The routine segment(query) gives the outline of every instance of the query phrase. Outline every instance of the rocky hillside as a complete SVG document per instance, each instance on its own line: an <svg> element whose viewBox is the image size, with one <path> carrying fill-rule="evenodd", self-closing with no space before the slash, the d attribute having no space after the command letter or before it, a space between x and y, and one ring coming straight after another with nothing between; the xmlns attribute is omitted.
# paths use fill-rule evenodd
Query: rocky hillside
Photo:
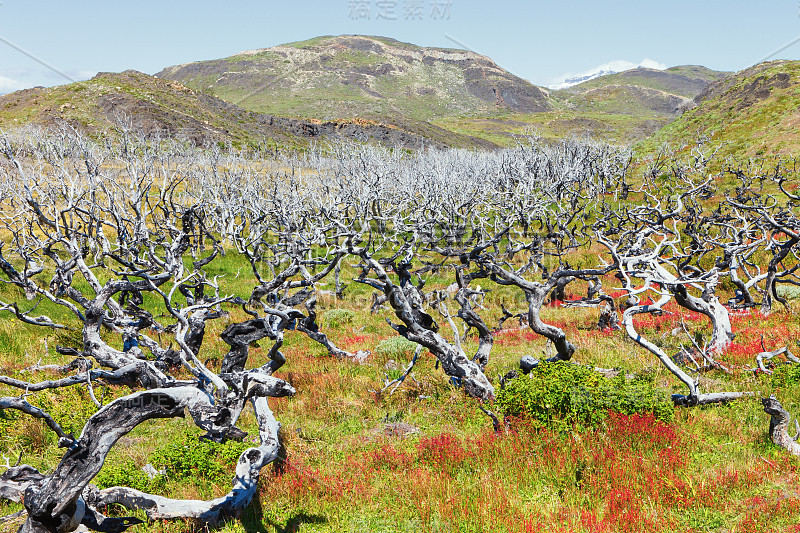
<svg viewBox="0 0 800 533"><path fill-rule="evenodd" d="M487 57L469 51L422 47L382 37L338 36L324 37L268 48L248 51L226 58L169 67L158 73L158 77L177 81L250 110L279 115L328 120L358 117L372 119L402 117L423 122L441 116L542 112L551 109L547 91L507 72Z"/></svg>
<svg viewBox="0 0 800 533"><path fill-rule="evenodd" d="M721 154L738 156L767 155L793 155L800 151L800 138L797 134L797 127L800 122L800 61L770 61L752 67L712 83L694 98L691 109L661 130L651 139L642 144L643 149L650 149L664 143L680 146L692 144L701 137L722 145Z"/></svg>
<svg viewBox="0 0 800 533"><path fill-rule="evenodd" d="M638 68L619 73L599 77L557 93L558 97L563 98L569 106L582 110L627 115L651 120L656 128L669 122L691 106L694 98L705 90L713 82L724 78L731 73L711 70L701 66L687 65L661 70L645 68Z"/></svg>
<svg viewBox="0 0 800 533"><path fill-rule="evenodd" d="M640 67L622 72L599 77L562 91L567 94L578 94L593 90L610 86L624 86L655 90L668 94L690 99L698 95L710 84L731 74L732 73L712 70L702 66L692 65L684 65L661 70Z"/></svg>
<svg viewBox="0 0 800 533"><path fill-rule="evenodd" d="M512 136L533 129L544 138L559 138L567 136L586 136L621 143L635 143L647 138L680 115L686 108L693 106L693 98L704 90L711 82L724 78L728 73L715 71L699 66L679 66L663 70L640 68L599 77L563 90L551 91L549 99L551 110L537 113L517 113L491 117L445 117L436 121L437 125L466 134L480 136L500 144L514 140Z"/></svg>
<svg viewBox="0 0 800 533"><path fill-rule="evenodd" d="M147 132L188 139L199 146L215 142L232 142L236 144L266 143L287 146L302 146L313 140L331 140L341 138L412 148L426 146L493 147L490 143L458 135L427 124L408 121L391 124L367 120L341 121L297 120L249 111L174 81L161 79L134 71L120 73L102 73L90 80L47 89L35 88L0 96L0 127L7 129L29 123L43 125L66 122L93 135L111 131L121 121L130 121Z"/></svg>
<svg viewBox="0 0 800 533"><path fill-rule="evenodd" d="M724 73L692 65L660 70L643 68L602 76L563 90L547 91L507 72L487 57L469 51L422 47L387 38L349 35L326 37L243 52L227 58L168 67L153 77L130 70L120 74L101 74L91 80L49 89L31 89L0 97L0 128L31 122L45 124L64 120L94 133L110 130L121 117L131 117L147 130L188 138L197 144L212 142L263 143L265 138L276 144L303 145L312 140L344 138L404 147L445 146L489 148L513 144L517 135L534 132L548 141L570 136L589 137L619 143L639 143L701 101L717 98L719 92L730 88Z"/></svg>

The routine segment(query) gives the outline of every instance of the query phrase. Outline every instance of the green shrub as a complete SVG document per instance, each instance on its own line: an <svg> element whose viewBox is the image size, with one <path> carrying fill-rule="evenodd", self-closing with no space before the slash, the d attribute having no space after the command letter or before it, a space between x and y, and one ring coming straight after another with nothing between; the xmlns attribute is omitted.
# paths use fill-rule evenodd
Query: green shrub
<svg viewBox="0 0 800 533"><path fill-rule="evenodd" d="M344 309L334 309L327 311L324 315L324 323L331 328L335 328L352 323L355 316L355 314L352 310Z"/></svg>
<svg viewBox="0 0 800 533"><path fill-rule="evenodd" d="M181 440L166 447L161 448L151 455L150 461L157 470L165 469L168 477L172 479L188 479L197 477L228 479L233 471L234 466L242 452L247 448L255 445L253 443L228 441L223 444L219 444L204 440L200 440L197 436L190 434L185 434Z"/></svg>
<svg viewBox="0 0 800 533"><path fill-rule="evenodd" d="M528 418L538 427L548 427L558 431L595 426L602 422L609 411L630 414L651 412L659 421L668 422L674 418L673 403L667 394L645 380L627 381L622 375L609 379L589 368L564 362L540 363L529 376L521 375L511 381L497 395L496 404L505 415Z"/></svg>
<svg viewBox="0 0 800 533"><path fill-rule="evenodd" d="M156 476L152 479L140 468L131 459L123 463L111 464L106 463L101 471L91 482L102 489L118 486L124 486L145 492L151 493L160 491L164 487L165 481L165 476Z"/></svg>
<svg viewBox="0 0 800 533"><path fill-rule="evenodd" d="M397 359L402 358L410 358L416 348L417 344L400 336L395 336L383 340L379 342L376 348L377 353Z"/></svg>
<svg viewBox="0 0 800 533"><path fill-rule="evenodd" d="M108 462L92 482L102 489L113 486L123 485L147 492L162 488L167 480L180 482L201 479L209 480L224 484L229 482L234 473L235 465L245 448L256 446L253 442L242 442L228 441L222 445L204 440L199 440L197 436L187 433L177 440L155 450L149 457L149 461L157 471L165 470L165 474L150 478L132 459L117 463Z"/></svg>
<svg viewBox="0 0 800 533"><path fill-rule="evenodd" d="M776 367L773 374L772 373L771 382L772 386L778 388L783 388L794 384L800 382L800 365L796 364L781 364Z"/></svg>
<svg viewBox="0 0 800 533"><path fill-rule="evenodd" d="M778 284L776 287L776 291L777 295L785 299L790 300L795 300L800 299L800 287L792 285Z"/></svg>

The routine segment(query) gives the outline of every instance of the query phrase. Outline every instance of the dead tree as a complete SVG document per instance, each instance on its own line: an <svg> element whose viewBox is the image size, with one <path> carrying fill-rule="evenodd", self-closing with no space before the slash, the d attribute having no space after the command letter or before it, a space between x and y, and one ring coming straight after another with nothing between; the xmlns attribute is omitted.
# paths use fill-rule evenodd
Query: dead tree
<svg viewBox="0 0 800 533"><path fill-rule="evenodd" d="M561 328L543 322L540 317L540 311L548 295L558 284L560 279L604 275L613 270L614 266L608 266L604 268L575 270L560 267L551 273L544 282L530 281L525 278L517 270L502 267L495 263L485 262L484 266L493 273L492 280L502 285L508 285L517 287L523 291L528 305L528 325L532 331L544 337L553 343L557 353L552 359L566 361L571 359L576 349Z"/></svg>
<svg viewBox="0 0 800 533"><path fill-rule="evenodd" d="M462 319L468 328L474 328L478 333L478 348L473 360L480 367L481 371L485 371L486 365L488 364L491 350L494 342L494 338L492 332L481 317L473 308L471 297L481 293L470 288L464 284L455 295L455 300L461 306L457 313L458 317ZM461 280L461 284L465 283Z"/></svg>
<svg viewBox="0 0 800 533"><path fill-rule="evenodd" d="M267 398L291 395L295 390L287 383L272 376L282 357L275 356L271 365L247 370L246 359L227 364L225 372L214 372L199 359L207 321L219 316L230 297L219 296L219 286L202 271L218 254L217 242L208 229L205 205L182 203L177 191L180 180L164 179L157 187L151 177L160 163L157 156L142 156L128 146L120 163L104 167L93 157L91 145L64 155L57 144L24 157L18 147L5 137L0 140L5 161L3 180L15 194L3 196L2 223L10 238L4 245L3 273L6 281L34 298L45 299L66 309L72 318L63 324L47 316L33 316L36 305L23 312L15 302L2 306L21 322L51 328L81 328L82 348L59 350L88 362L73 375L54 380L28 382L2 375L0 384L32 394L40 390L86 385L98 408L77 437L66 433L50 415L30 404L30 398L0 397L0 407L43 419L66 451L54 471L45 475L26 465L9 467L0 476L0 497L22 502L27 516L20 532L71 532L82 525L96 531L121 531L140 521L132 518L107 518L101 511L111 503L145 511L150 518L194 518L211 523L236 515L254 498L260 469L278 456L278 424L267 405ZM243 438L246 434L235 426L246 404L252 404L259 428L260 444L245 451L239 459L233 487L227 495L207 502L172 500L122 487L99 490L90 484L116 442L140 424L151 419L182 417L186 411L212 442ZM97 381L130 383L141 390L102 406L93 395L92 384ZM172 325L157 324L152 314L137 306L143 293L155 294ZM174 332L175 349L162 346L144 333L151 326ZM160 358L170 352L190 374L190 379L176 379ZM185 267L185 256L205 242L212 242L213 252ZM279 334L293 317L276 309L271 311L280 320L271 329ZM125 341L123 350L113 348L106 340L111 335ZM96 270L103 269L112 279L101 282ZM239 345L249 343L229 332ZM272 351L279 354L279 337ZM84 160L68 159L80 153ZM86 284L74 283L79 275Z"/></svg>
<svg viewBox="0 0 800 533"><path fill-rule="evenodd" d="M501 285L518 287L524 294L528 305L527 318L528 328L552 342L557 352L553 360L570 360L576 349L562 329L542 321L540 312L548 297L557 288L577 279L595 279L614 270L615 265L604 265L597 268L574 269L562 261L552 272L545 268L538 259L542 253L540 239L536 238L530 239L526 242L514 242L511 236L511 228L506 228L487 241L472 249L464 258L468 261L473 262L486 272L491 280ZM560 244L555 254L559 257L563 254L565 249L571 249L578 246L575 229L568 229L568 225L575 217L570 217L566 221L558 220L562 231L550 236ZM528 262L519 267L515 267L505 260L502 254L492 253L492 248L504 239L509 240L507 251L514 255L521 255L524 251L529 254ZM538 262L542 281L530 281L526 276ZM566 238L569 242L563 243Z"/></svg>
<svg viewBox="0 0 800 533"><path fill-rule="evenodd" d="M796 432L794 437L790 436L789 431L790 422L792 418L790 414L785 410L774 395L767 398L762 398L762 402L765 412L770 415L769 435L773 443L785 449L791 454L796 456L800 456L800 446L797 442L798 437L800 437L800 424L795 418L795 426Z"/></svg>
<svg viewBox="0 0 800 533"><path fill-rule="evenodd" d="M706 254L702 242L692 224L696 214L689 208L690 214L685 217L685 205L694 203L695 197L708 183L707 179L699 185L690 184L670 202L649 194L647 203L621 210L612 215L617 221L602 220L595 224L597 241L604 245L609 251L621 277L628 285L631 278L638 278L665 289L665 294L670 294L677 304L686 309L706 316L713 325L709 344L712 352L718 353L724 350L734 338L728 310L720 301L716 293L720 282L720 276L726 273L717 266L705 270L697 258ZM683 240L686 235L690 238L687 246ZM681 216L689 229L682 227Z"/></svg>
<svg viewBox="0 0 800 533"><path fill-rule="evenodd" d="M129 508L145 510L150 518L197 518L206 522L216 522L226 516L234 516L251 502L261 468L277 456L279 427L267 405L266 398L294 394L292 387L258 369L236 375L236 389L225 388L228 402L215 404L207 392L196 386L182 386L150 389L121 398L105 406L88 420L77 440L66 435L59 438L67 451L53 473L41 475L31 467L17 467L6 471L0 478L0 493L9 500L23 501L28 517L19 532L40 532L73 531L81 524L96 531L121 531L140 522L130 518L107 518L98 510L114 502ZM242 405L251 399L260 428L261 446L245 450L237 465L237 476L232 490L228 495L208 502L173 500L147 494L124 487L116 487L100 491L90 485L91 479L99 473L107 454L120 438L145 421L157 418L183 417L187 409L195 424L213 434L226 434L239 417L232 417L229 404ZM18 408L12 402L0 401L4 408Z"/></svg>
<svg viewBox="0 0 800 533"><path fill-rule="evenodd" d="M624 249L619 243L613 244L599 235L597 239L608 247L621 276L624 282L623 288L636 303L623 311L622 324L630 339L656 356L664 366L688 388L688 395L673 394L673 400L676 405L690 406L729 401L750 394L739 392L712 393L700 394L698 387L698 383L667 355L661 347L649 340L638 331L633 322L633 317L638 314L660 312L666 303L681 294L685 304L688 299L678 287L695 281L688 279L679 279L660 265L660 259L663 248L669 246L675 241L668 236L663 236L660 241L647 241L648 237L654 236L655 230L637 232L635 236ZM653 304L639 304L644 293L653 294L657 299ZM620 242L627 242L624 234L620 237ZM640 279L641 283L635 286L634 279ZM646 246L645 242L653 247Z"/></svg>
<svg viewBox="0 0 800 533"><path fill-rule="evenodd" d="M800 198L784 189L784 184L787 180L794 179L796 172L779 163L767 173L752 175L749 170L731 166L726 170L733 174L741 181L734 193L726 196L726 203L737 210L762 232L766 241L765 248L771 255L770 260L759 280L763 278L761 312L766 315L772 312L776 300L788 308L788 302L777 293L778 283L800 285L800 278L796 274L800 264L797 247L800 242L800 220L794 212L793 206ZM755 181L759 181L759 189L755 190ZM764 188L766 184L777 189Z"/></svg>
<svg viewBox="0 0 800 533"><path fill-rule="evenodd" d="M619 322L619 316L613 299L606 295L600 297L601 307L601 311L597 326L601 330L618 330L622 328Z"/></svg>
<svg viewBox="0 0 800 533"><path fill-rule="evenodd" d="M672 297L667 293L662 293L661 297L653 304L632 306L624 311L622 321L625 331L632 340L656 356L664 366L688 388L688 395L674 394L672 399L676 406L693 406L729 401L753 394L746 392L700 393L698 383L681 368L657 345L649 340L636 330L633 321L633 316L644 313L651 313L661 309ZM652 289L647 282L641 289ZM631 289L632 294L639 292Z"/></svg>
<svg viewBox="0 0 800 533"><path fill-rule="evenodd" d="M195 241L210 238L202 226L203 211L200 206L180 206L175 203L175 190L181 181L162 182L158 195L150 195L153 184L134 162L127 161L129 175L104 174L97 160L85 159L80 166L67 160L52 159L45 161L50 174L41 174L43 163L29 162L18 158L15 149L6 137L2 150L14 170L6 176L17 180L16 199L3 204L4 229L12 236L10 251L26 266L20 271L8 260L2 260L8 283L16 285L35 298L48 300L64 308L81 323L83 347L77 355L94 361L103 367L117 370L135 364L142 368L139 379L144 386L163 386L171 381L158 362L171 352L144 333L150 326L165 329L133 303L124 304L126 295L157 291L169 281L173 284L169 296L171 314L183 316L178 338L201 344L204 322L219 315L213 312L225 299L217 295L206 298L204 290L216 288L214 280L206 277L202 269L216 254L196 263L196 269L187 272L182 258ZM3 303L2 307L13 311L17 318L27 323L54 328L66 327L47 317L30 317L31 310L23 312L14 304ZM179 312L175 312L174 295L192 283L199 299L192 298ZM108 330L124 337L123 351L110 346L100 334ZM95 272L99 268L109 268L116 276L102 284ZM48 283L43 268L31 268L32 264L49 266L52 276ZM82 277L89 289L77 288L75 276ZM142 346L152 354L153 360L145 358Z"/></svg>
<svg viewBox="0 0 800 533"><path fill-rule="evenodd" d="M770 361L774 358L783 355L786 359L786 364L800 364L800 358L797 357L786 347L785 347L771 351L766 351L756 354L757 367L750 370L755 371L760 371L766 374L770 374L774 372L765 366L765 361Z"/></svg>
<svg viewBox="0 0 800 533"><path fill-rule="evenodd" d="M364 274L354 281L369 285L381 291L387 296L388 300L401 324L394 324L389 321L390 326L402 336L425 347L436 357L445 373L461 383L468 394L480 400L488 400L494 397L494 388L482 371L480 365L467 357L460 345L458 329L454 327L454 343L449 343L438 331L438 326L435 321L423 308L423 298L418 288L404 278L397 284L393 283L383 266L364 249L353 249L361 256L365 266ZM375 278L367 277L370 272L374 273Z"/></svg>

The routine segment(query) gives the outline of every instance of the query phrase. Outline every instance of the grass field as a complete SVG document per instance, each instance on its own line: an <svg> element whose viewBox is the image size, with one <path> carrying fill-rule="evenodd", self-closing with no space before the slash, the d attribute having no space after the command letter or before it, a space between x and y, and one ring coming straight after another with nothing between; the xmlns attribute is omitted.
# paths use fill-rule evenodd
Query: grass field
<svg viewBox="0 0 800 533"><path fill-rule="evenodd" d="M363 364L337 360L298 332L287 332L284 350L288 362L277 374L298 389L296 397L271 400L289 454L285 462L262 472L258 498L241 519L225 525L220 531L720 531L795 531L800 516L799 461L768 441L768 420L757 396L723 406L678 410L668 425L647 415L610 414L600 426L560 433L537 427L524 418L511 420L508 431L494 434L489 419L424 354L410 378L392 395L378 393L386 377L397 377L410 359L414 348L400 342L384 320L392 316L388 309L369 315L370 289L352 283L342 301L331 297L320 302L321 325L340 346L348 350L369 349L372 353ZM214 445L197 442L200 431L183 419L142 424L114 448L95 483L102 487L122 484L173 497L208 499L228 492L235 461L248 442ZM781 384L771 376L748 372L758 351L788 345L794 350L800 324L795 315L780 311L766 319L752 312L732 316L737 340L721 358L733 373L711 372L699 377L706 390L751 390L765 396L775 391L790 413L800 410L800 383ZM556 305L544 309L543 318L562 327L579 349L574 359L582 364L622 368L670 392L680 385L658 362L619 333L596 330L596 309L571 309ZM74 342L74 333L55 333L23 326L4 316L0 326L0 374L39 380L47 375L21 373L26 366L67 361L54 353L54 345ZM48 471L62 456L51 433L38 421L6 411L0 414L0 449L3 455ZM543 339L509 321L498 334L486 374L492 378L515 367L521 354L541 355L545 348ZM77 433L95 409L84 387L30 396L30 401L50 412L64 427ZM674 306L662 317L644 317L636 324L671 353L680 347L671 333L683 318L691 330L705 328L705 323ZM218 338L224 326L247 317L233 308L229 315L210 324L201 356L213 368L228 349ZM487 295L483 316L487 323L496 324L500 302L510 309L521 309L524 303L508 289L498 288ZM215 267L229 274L224 290L246 297L251 287L242 278L233 279L243 262L232 253ZM178 521L139 526L140 531L186 531L200 526ZM95 387L105 402L129 392L128 387ZM267 346L253 349L249 367L264 363ZM166 474L150 479L140 469L149 463ZM431 287L449 285L447 272L431 280ZM0 503L0 515L16 511L19 507ZM242 428L253 432L252 418L244 417ZM1 292L6 299L16 295L7 286ZM477 341L467 338L467 353ZM577 282L568 288L582 291Z"/></svg>
<svg viewBox="0 0 800 533"><path fill-rule="evenodd" d="M797 354L800 323L796 312L800 291L784 283L780 291L790 302L764 317L758 310L730 312L734 340L717 358L724 367L693 374L702 392L748 391L754 394L727 404L675 409L669 395L687 390L659 360L631 340L625 332L598 329L599 309L551 301L542 307L541 320L561 329L578 349L569 363L542 363L532 374L505 383L501 377L518 368L521 356L550 357L555 347L512 318L497 330L485 375L493 382L495 398L482 405L442 371L433 355L423 350L414 371L393 393L383 390L388 381L399 378L414 355L415 345L399 336L386 320L399 321L388 304L370 314L374 288L357 281L367 259L352 252L342 260L343 298L336 298L332 274L316 284L318 325L341 349L371 352L363 362L332 357L324 347L293 328L286 329L282 349L287 362L274 374L296 388L295 396L269 399L287 452L260 474L257 497L241 516L211 530L233 532L348 531L539 532L800 532L799 460L771 442L761 398L774 393L789 412L800 415L800 366L773 362L772 372L753 372L757 353L785 347ZM143 221L154 244L149 255L166 254L192 224L214 223L213 206L232 208L249 198L263 220L287 215L284 223L260 227L256 216L248 220L248 232L223 229L230 240L264 232L261 252L280 273L280 246L321 242L283 207L309 205L334 217L345 201L370 208L365 220L337 215L376 241L376 258L389 254L408 226L391 226L380 243L378 208L385 217L449 206L432 202L445 197L461 207L461 196L478 195L503 207L499 178L535 174L542 182L557 181L561 167L577 175L582 159L606 158L606 168L590 167L590 178L604 171L609 188L590 188L577 223L573 245L551 233L542 247L526 246L513 254L496 251L496 261L519 267L545 261L524 275L542 280L546 264L552 274L560 262L580 270L608 261L608 250L589 236L611 235L599 224L627 206L644 205L645 192L618 195L622 183L650 184L670 210L683 185L674 174L714 186L711 196L691 196L691 209L699 216L716 208L714 202L738 186L733 177L676 160L644 177L642 160L631 164L637 175L620 175L628 166L628 151L572 143L545 149L532 145L497 154L450 152L405 155L360 146L335 159L253 159L234 152L213 161L215 182L202 173L212 166L204 153L185 151L154 163L154 173L196 171L193 178L164 185L190 206L206 198L208 218L165 201ZM197 439L203 432L188 419L153 420L136 427L113 447L94 483L101 489L121 485L177 499L207 500L228 494L240 454L255 443L258 425L248 409L238 424L249 436L219 445ZM69 362L56 345L86 350L79 320L48 299L29 301L16 285L0 283L0 302L16 302L21 312L47 315L71 328L57 331L23 324L7 311L0 313L0 375L34 382L61 377L53 371L30 368ZM230 346L220 338L227 326L249 320L256 280L250 262L226 241L223 253L203 268L208 286L217 280L220 294L242 298L239 305L223 303L224 315L208 321L198 358L217 374ZM0 412L0 465L27 464L50 474L65 453L42 421L6 409ZM671 302L658 314L637 314L632 320L637 331L671 356L712 331L708 318ZM84 384L25 396L76 436L97 409ZM529 309L524 292L485 273L477 278L486 293L473 306L488 326L497 326L505 308L513 314ZM478 259L442 255L419 243L413 265L442 265L422 272L425 293L453 285L457 268ZM46 174L60 166L31 166L40 175L39 189L62 180L49 197L37 192L49 210L62 203L90 177L80 173ZM158 183L150 189L119 170L142 162L134 157L110 154L102 169L105 192L92 198L101 203L115 186L139 186L157 199ZM12 234L17 218L6 215L3 257L21 270L13 240L56 232L45 223ZM85 255L100 283L126 276L97 247L75 247L74 257ZM208 531L206 524L173 519L143 524L132 531ZM144 289L141 306L165 327L174 322L160 298ZM384 205L347 199L380 171L386 183L372 185ZM188 273L194 261L210 254L210 234L196 234L185 242L204 249L182 257ZM92 392L105 405L137 388L97 383ZM269 362L270 339L252 343L246 368L256 368ZM628 295L612 271L601 278L604 291L620 306ZM464 217L429 225L432 242L445 242ZM301 253L311 272L327 264L315 243ZM565 302L588 294L588 281L574 280L566 287ZM171 333L147 327L144 332L165 348L175 341ZM53 279L54 267L44 263L40 286L66 290ZM87 277L76 270L69 287L93 295ZM733 296L733 282L723 277L715 291L721 302ZM441 327L439 334L456 344L446 317L428 308ZM5 180L2 199L10 214L17 182ZM430 194L432 204L403 203L405 196L387 194L399 184L413 201ZM765 245L746 257L763 267L772 256ZM465 354L475 354L479 341L472 332L461 339ZM122 336L108 329L101 334L112 347L123 351ZM694 258L698 268L712 269L715 250ZM523 197L521 184L512 198L530 208L538 196ZM486 211L482 230L493 227L500 211ZM331 192L329 203L316 204L315 187ZM252 214L244 209L219 220L239 222ZM482 408L489 408L502 419L497 432ZM0 501L0 518L22 508ZM0 397L20 395L20 389L0 385ZM498 250L522 236L504 232ZM762 180L759 194L775 192L776 183ZM335 249L342 245L338 234L321 238ZM619 370L619 376L605 379L595 368ZM49 249L68 257L63 238ZM267 263L254 265L269 280L274 275ZM796 206L788 201L781 216L791 220ZM0 531L15 531L20 522L0 522ZM403 268L387 265L395 284ZM47 257L32 239L30 246L37 258ZM186 369L177 369L175 378L193 379ZM412 181L427 173L441 181ZM71 220L71 229L81 236L81 223ZM121 506L104 512L125 517ZM109 221L107 238L118 240ZM684 228L684 241L696 235ZM177 292L173 304L184 306Z"/></svg>

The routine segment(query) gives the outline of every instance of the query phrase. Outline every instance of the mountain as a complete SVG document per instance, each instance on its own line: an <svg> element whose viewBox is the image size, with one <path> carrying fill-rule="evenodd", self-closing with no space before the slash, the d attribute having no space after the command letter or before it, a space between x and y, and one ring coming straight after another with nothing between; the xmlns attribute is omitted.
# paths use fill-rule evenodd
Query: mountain
<svg viewBox="0 0 800 533"><path fill-rule="evenodd" d="M275 143L301 146L315 140L344 138L414 148L423 146L485 148L514 144L518 135L532 132L548 141L570 136L587 137L618 143L638 143L678 117L726 73L689 65L663 70L640 68L594 77L563 90L547 91L507 72L488 57L469 51L422 47L383 37L346 35L335 37L327 36L269 48L246 51L227 58L167 67L153 77L133 71L100 74L91 80L49 89L29 89L0 97L0 128L31 122L45 124L64 120L93 134L111 130L121 116L131 117L150 131L191 139L193 143L229 142L247 144Z"/></svg>
<svg viewBox="0 0 800 533"><path fill-rule="evenodd" d="M702 92L709 84L730 75L730 72L715 71L702 66L692 65L683 65L662 70L640 67L620 72L597 77L569 88L566 93L575 94L612 85L625 86L631 86L656 90L690 99Z"/></svg>
<svg viewBox="0 0 800 533"><path fill-rule="evenodd" d="M268 48L246 51L227 58L167 67L155 75L160 78L174 80L250 110L270 114L327 120L353 118L381 119L402 117L410 120L425 121L444 116L542 112L551 109L547 91L502 69L488 57L468 51L438 48L426 48L383 37L346 35L322 37Z"/></svg>
<svg viewBox="0 0 800 533"><path fill-rule="evenodd" d="M511 113L501 116L441 118L434 121L437 125L464 134L479 136L500 144L512 141L515 135L531 130L548 140L568 136L586 136L618 143L635 143L641 141L675 119L688 107L693 106L693 98L704 90L713 81L722 79L730 73L715 71L701 66L687 65L662 70L640 67L617 73L601 75L563 90L550 91L550 111L535 113Z"/></svg>
<svg viewBox="0 0 800 533"><path fill-rule="evenodd" d="M569 77L560 83L552 85L548 85L548 89L559 90L567 89L574 86L600 77L615 74L618 72L611 70L601 69L591 73L578 76Z"/></svg>
<svg viewBox="0 0 800 533"><path fill-rule="evenodd" d="M562 98L567 106L587 115L600 114L625 116L633 134L629 140L635 140L635 134L645 137L653 133L676 118L688 107L692 105L693 99L708 87L713 81L725 78L730 73L711 70L705 67L692 65L684 65L662 70L640 67L617 73L600 76L556 93L557 97Z"/></svg>
<svg viewBox="0 0 800 533"><path fill-rule="evenodd" d="M797 128L800 123L800 61L788 61L782 60L762 63L712 83L694 98L688 110L684 114L641 145L642 150L655 149L663 143L679 146L692 146L698 139L703 138L721 146L719 156L734 155L740 157L760 155L796 155L800 149L800 138L797 134Z"/></svg>
<svg viewBox="0 0 800 533"><path fill-rule="evenodd" d="M488 142L459 135L428 124L410 121L391 123L363 120L339 121L302 120L257 113L243 109L220 99L192 89L178 82L160 79L134 70L121 73L101 73L90 80L52 88L34 88L0 96L0 127L7 129L29 123L45 126L65 122L92 135L109 132L121 121L130 121L148 133L184 138L198 145L206 145L215 142L231 142L235 144L279 144L285 146L303 146L314 140L331 140L341 138L412 148L424 146L495 147Z"/></svg>
<svg viewBox="0 0 800 533"><path fill-rule="evenodd" d="M667 121L683 112L686 107L691 105L694 98L706 89L713 81L723 79L731 73L715 71L699 66L687 65L661 70L640 67L622 72L602 76L576 85L558 94L568 102L579 109L583 109L638 116L646 116Z"/></svg>

